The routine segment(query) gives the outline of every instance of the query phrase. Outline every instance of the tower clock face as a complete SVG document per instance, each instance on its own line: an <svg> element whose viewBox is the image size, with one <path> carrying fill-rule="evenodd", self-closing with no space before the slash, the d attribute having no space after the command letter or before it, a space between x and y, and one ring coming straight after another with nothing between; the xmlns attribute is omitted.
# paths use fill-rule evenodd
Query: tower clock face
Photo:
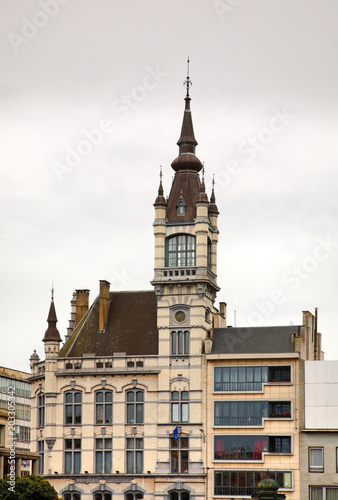
<svg viewBox="0 0 338 500"><path fill-rule="evenodd" d="M182 311L177 311L175 314L175 319L176 321L181 323L182 322L186 319L186 316L184 312Z"/></svg>

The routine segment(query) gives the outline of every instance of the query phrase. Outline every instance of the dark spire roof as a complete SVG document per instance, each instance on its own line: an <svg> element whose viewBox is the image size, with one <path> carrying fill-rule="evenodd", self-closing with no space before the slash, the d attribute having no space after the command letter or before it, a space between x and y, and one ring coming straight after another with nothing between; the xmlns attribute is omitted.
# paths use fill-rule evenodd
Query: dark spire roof
<svg viewBox="0 0 338 500"><path fill-rule="evenodd" d="M204 168L203 166L202 175L202 180L200 186L200 191L199 196L197 201L202 202L208 202L208 197L206 193L204 178Z"/></svg>
<svg viewBox="0 0 338 500"><path fill-rule="evenodd" d="M167 206L167 203L164 196L164 192L162 182L162 165L160 168L160 182L158 190L158 195L156 199L155 198L154 206L161 205Z"/></svg>
<svg viewBox="0 0 338 500"><path fill-rule="evenodd" d="M212 192L210 198L209 213L219 214L218 208L216 204L215 194L214 189L214 185L215 183L214 178L213 176L212 187Z"/></svg>
<svg viewBox="0 0 338 500"><path fill-rule="evenodd" d="M170 164L175 171L188 170L199 171L204 167L200 161L195 155L195 149L198 143L195 139L190 106L191 99L189 93L189 89L191 85L189 74L189 68L188 70L188 75L184 83L187 89L185 100L185 106L180 138L177 143L179 147L179 156ZM189 64L189 58L188 60L188 66Z"/></svg>
<svg viewBox="0 0 338 500"><path fill-rule="evenodd" d="M53 297L53 292L52 295L51 303L47 320L48 324L48 327L45 333L45 335L43 339L42 338L43 342L50 341L54 341L61 342L61 338L58 330L56 326L57 320Z"/></svg>

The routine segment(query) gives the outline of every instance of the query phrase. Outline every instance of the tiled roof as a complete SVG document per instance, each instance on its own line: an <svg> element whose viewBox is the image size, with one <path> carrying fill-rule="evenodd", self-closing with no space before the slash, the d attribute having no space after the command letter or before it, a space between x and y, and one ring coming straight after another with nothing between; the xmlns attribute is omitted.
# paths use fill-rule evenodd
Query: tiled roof
<svg viewBox="0 0 338 500"><path fill-rule="evenodd" d="M93 353L97 356L112 356L116 353L123 352L131 356L154 355L158 354L157 311L156 295L153 291L126 291L122 292L110 292L110 302L105 331L99 331L99 302L97 298L84 318L78 325L60 353L60 357L81 357L85 354Z"/></svg>
<svg viewBox="0 0 338 500"><path fill-rule="evenodd" d="M299 332L300 326L291 325L289 326L255 327L215 328L214 333L214 338L212 354L237 353L245 354L246 353L252 354L257 353L287 353L294 352L294 347L293 334Z"/></svg>

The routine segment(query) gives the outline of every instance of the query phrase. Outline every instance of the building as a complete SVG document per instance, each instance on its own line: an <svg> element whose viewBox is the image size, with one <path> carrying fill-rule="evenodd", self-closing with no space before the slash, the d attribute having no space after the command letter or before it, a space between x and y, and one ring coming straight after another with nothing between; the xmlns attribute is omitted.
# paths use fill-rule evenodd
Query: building
<svg viewBox="0 0 338 500"><path fill-rule="evenodd" d="M300 452L303 459L301 463L301 498L305 500L335 500L338 496L337 474L338 470L338 360L316 362L310 361L305 362L305 422L300 437Z"/></svg>
<svg viewBox="0 0 338 500"><path fill-rule="evenodd" d="M202 164L195 154L197 143L194 134L189 95L190 80L187 76L185 104L178 155L171 165L175 173L168 199L164 195L161 176L156 200L154 226L155 252L153 291L111 292L109 281L101 280L97 297L89 308L89 289L76 290L71 301L71 318L64 345L59 334L53 296L48 317L48 327L44 336L45 360L31 360L32 406L32 439L40 455L39 470L54 486L64 500L107 500L118 499L197 500L220 497L250 496L260 474L269 468L289 498L296 499L299 492L299 427L302 420L304 359L320 359L320 335L315 331L313 315L305 312L302 326L248 329L226 328L226 303L214 306L218 289L217 274L218 211L213 188L209 199L205 188ZM237 450L227 443L236 438ZM236 420L226 421L227 411ZM234 489L226 489L227 480L233 485ZM242 385L226 387L235 381Z"/></svg>
<svg viewBox="0 0 338 500"><path fill-rule="evenodd" d="M197 143L194 135L189 96L190 81L188 76L181 134L178 142L179 154L171 164L175 173L169 197L165 199L161 180L154 205L155 267L152 291L120 292L111 291L109 282L101 279L98 297L89 308L89 290L76 290L72 302L72 314L65 345L61 347L61 338L56 326L57 320L53 297L48 317L48 327L44 336L45 360L33 362L30 380L32 384L32 434L36 451L40 453L39 471L53 484L64 500L127 498L151 498L181 500L205 498L205 433L203 423L205 419L205 380L204 345L210 334L214 320L222 324L222 316L214 305L218 287L216 279L217 266L218 212L213 191L209 202L201 172L203 165L194 153Z"/></svg>
<svg viewBox="0 0 338 500"><path fill-rule="evenodd" d="M321 335L317 333L315 316L306 311L303 315L302 325L296 326L229 328L215 328L206 354L208 387L207 402L208 477L207 482L208 489L207 498L221 498L246 497L257 493L257 484L268 475L280 485L280 492L286 494L286 498L298 500L300 496L300 465L299 440L300 430L304 425L304 362L308 359L314 360L322 358L321 345Z"/></svg>
<svg viewBox="0 0 338 500"><path fill-rule="evenodd" d="M15 475L22 476L37 472L37 462L40 455L30 452L30 440L31 398L30 384L27 380L30 374L5 367L0 367L0 479L5 478L11 471L10 466L15 467Z"/></svg>

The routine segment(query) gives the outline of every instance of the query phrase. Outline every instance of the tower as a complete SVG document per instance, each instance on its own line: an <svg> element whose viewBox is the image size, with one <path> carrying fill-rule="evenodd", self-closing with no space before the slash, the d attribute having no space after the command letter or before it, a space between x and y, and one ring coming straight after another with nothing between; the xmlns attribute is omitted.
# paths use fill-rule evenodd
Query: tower
<svg viewBox="0 0 338 500"><path fill-rule="evenodd" d="M218 229L217 225L218 213L213 186L209 202L205 189L203 165L195 153L197 142L195 138L190 105L191 99L189 94L191 83L189 73L184 83L186 87L185 107L180 137L177 143L179 147L179 156L170 164L175 173L168 199L164 197L161 171L158 195L154 203L155 211L154 231L155 241L155 259L153 284L158 300L158 323L160 328L187 327L187 334L178 335L167 332L171 345L166 348L170 355L180 355L203 352L203 341L208 338L212 327L212 313L216 312L213 305L219 288L217 284L217 255ZM185 336L191 338L189 343ZM166 341L162 338L162 345ZM202 170L202 179L199 177Z"/></svg>

